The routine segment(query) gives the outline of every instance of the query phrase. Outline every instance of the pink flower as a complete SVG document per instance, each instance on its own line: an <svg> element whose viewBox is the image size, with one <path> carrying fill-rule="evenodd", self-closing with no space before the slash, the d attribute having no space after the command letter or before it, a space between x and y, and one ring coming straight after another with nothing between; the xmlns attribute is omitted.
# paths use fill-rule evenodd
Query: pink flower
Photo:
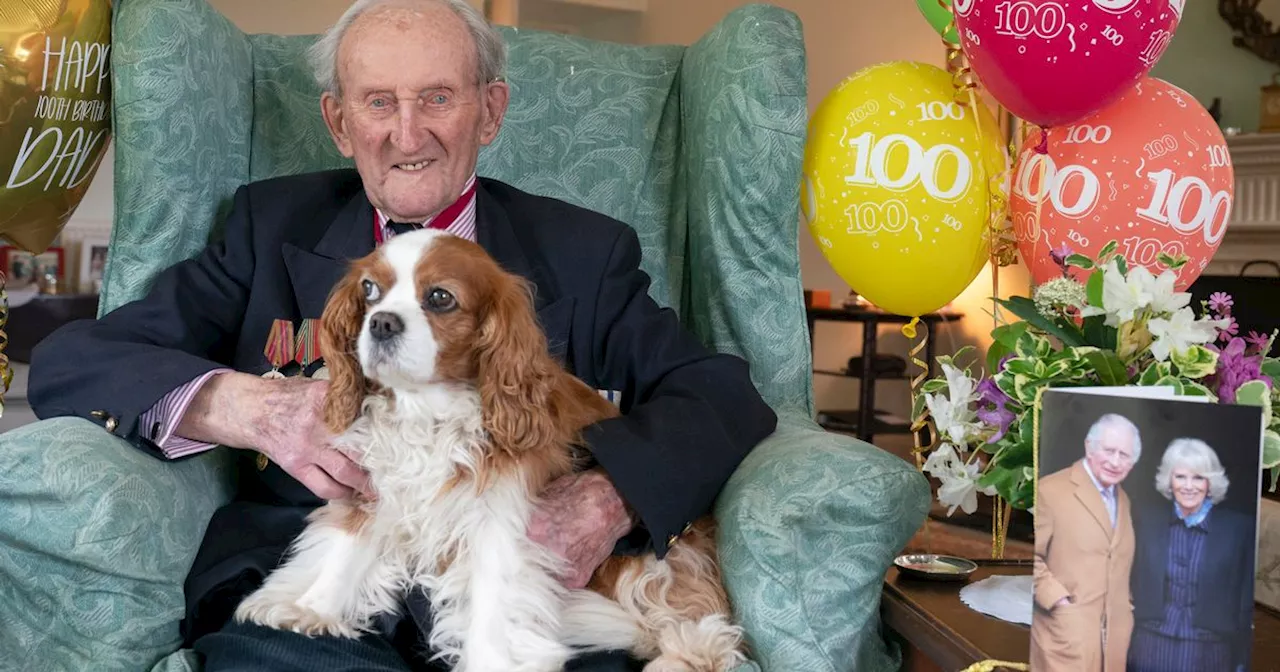
<svg viewBox="0 0 1280 672"><path fill-rule="evenodd" d="M1247 343L1255 348L1260 352L1267 347L1270 341L1270 337L1251 330L1244 339L1248 342Z"/></svg>
<svg viewBox="0 0 1280 672"><path fill-rule="evenodd" d="M1230 340L1237 335L1239 328L1238 322L1233 318L1227 318L1230 319L1230 324L1225 328L1219 330L1218 340L1225 342ZM1243 348L1243 340L1241 342Z"/></svg>
<svg viewBox="0 0 1280 672"><path fill-rule="evenodd" d="M1208 303L1210 310L1220 314L1225 313L1228 309L1234 305L1234 301L1230 295L1224 292L1213 292L1210 297Z"/></svg>

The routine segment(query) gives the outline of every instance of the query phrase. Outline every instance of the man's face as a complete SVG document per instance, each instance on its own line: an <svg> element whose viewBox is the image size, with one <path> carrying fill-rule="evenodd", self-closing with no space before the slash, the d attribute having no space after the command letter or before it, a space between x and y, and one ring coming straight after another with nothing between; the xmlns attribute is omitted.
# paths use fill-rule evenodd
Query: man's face
<svg viewBox="0 0 1280 672"><path fill-rule="evenodd" d="M441 3L413 3L370 11L356 20L346 33L339 49L337 68L341 97L323 94L322 108L327 124L342 155L353 157L371 202L395 221L419 222L439 212L457 198L474 169L480 146L489 144L497 135L509 96L506 84L480 82L476 47L461 18Z"/></svg>
<svg viewBox="0 0 1280 672"><path fill-rule="evenodd" d="M1170 475L1171 481L1171 489L1177 504L1186 512L1194 512L1200 509L1205 500L1209 487L1208 479L1202 475L1186 467L1181 466L1172 470Z"/></svg>
<svg viewBox="0 0 1280 672"><path fill-rule="evenodd" d="M1134 465L1134 450L1132 433L1123 427L1109 427L1100 433L1096 444L1086 447L1086 459L1095 477L1104 488L1121 483L1127 476Z"/></svg>

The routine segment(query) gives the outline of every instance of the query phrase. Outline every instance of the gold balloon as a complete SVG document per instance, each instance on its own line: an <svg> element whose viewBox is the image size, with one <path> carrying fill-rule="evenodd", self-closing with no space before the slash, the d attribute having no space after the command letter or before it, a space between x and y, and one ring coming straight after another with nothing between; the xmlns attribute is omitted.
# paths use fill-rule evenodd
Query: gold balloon
<svg viewBox="0 0 1280 672"><path fill-rule="evenodd" d="M82 201L110 140L111 85L110 66L112 1L108 0L0 0L0 234L18 247L37 254L47 250Z"/></svg>

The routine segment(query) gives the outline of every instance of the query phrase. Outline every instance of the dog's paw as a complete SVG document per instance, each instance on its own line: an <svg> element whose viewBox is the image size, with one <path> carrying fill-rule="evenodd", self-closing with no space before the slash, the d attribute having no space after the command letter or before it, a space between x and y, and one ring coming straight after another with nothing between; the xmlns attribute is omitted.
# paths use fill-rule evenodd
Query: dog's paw
<svg viewBox="0 0 1280 672"><path fill-rule="evenodd" d="M275 629L295 632L310 637L327 636L357 639L361 634L358 628L335 617L320 614L313 610L300 606L293 602L275 601L260 593L255 593L240 604L235 611L235 617L238 622L248 622Z"/></svg>

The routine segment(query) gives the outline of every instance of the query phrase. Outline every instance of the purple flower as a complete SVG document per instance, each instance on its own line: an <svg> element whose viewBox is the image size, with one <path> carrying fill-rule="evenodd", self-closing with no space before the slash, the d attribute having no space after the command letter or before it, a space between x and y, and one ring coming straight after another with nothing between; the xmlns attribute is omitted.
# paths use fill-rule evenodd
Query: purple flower
<svg viewBox="0 0 1280 672"><path fill-rule="evenodd" d="M1010 360L1016 356L1012 353L1006 355L1000 359L997 365L997 371L1003 371L1006 363ZM978 389L982 389L980 385Z"/></svg>
<svg viewBox="0 0 1280 672"><path fill-rule="evenodd" d="M1262 380L1269 388L1271 384L1270 378L1261 372L1262 356L1246 356L1246 345L1243 338L1231 338L1228 344L1220 350L1216 371L1213 377L1213 382L1217 387L1217 393L1221 403L1235 403L1237 390L1242 385L1253 380Z"/></svg>
<svg viewBox="0 0 1280 672"><path fill-rule="evenodd" d="M1210 297L1208 304L1210 309L1215 312L1221 314L1234 305L1232 297L1228 294L1224 292L1213 292Z"/></svg>
<svg viewBox="0 0 1280 672"><path fill-rule="evenodd" d="M1225 328L1219 330L1218 340L1226 342L1231 340L1237 335L1239 328L1238 322L1234 318L1230 318L1230 324ZM1243 341L1241 341L1242 345L1243 348Z"/></svg>
<svg viewBox="0 0 1280 672"><path fill-rule="evenodd" d="M992 427L997 431L988 439L987 444L993 444L999 441L1006 433L1016 417L1014 413L1004 406L1010 399L996 384L992 378L984 378L978 385L975 390L979 395L978 401L979 407L976 411L977 418L987 425Z"/></svg>
<svg viewBox="0 0 1280 672"><path fill-rule="evenodd" d="M1245 338L1246 341L1260 352L1267 348L1270 341L1270 337L1251 330Z"/></svg>
<svg viewBox="0 0 1280 672"><path fill-rule="evenodd" d="M1059 246L1059 247L1050 251L1050 255L1055 264L1059 266L1064 266L1066 258L1072 254L1072 251L1065 241Z"/></svg>

